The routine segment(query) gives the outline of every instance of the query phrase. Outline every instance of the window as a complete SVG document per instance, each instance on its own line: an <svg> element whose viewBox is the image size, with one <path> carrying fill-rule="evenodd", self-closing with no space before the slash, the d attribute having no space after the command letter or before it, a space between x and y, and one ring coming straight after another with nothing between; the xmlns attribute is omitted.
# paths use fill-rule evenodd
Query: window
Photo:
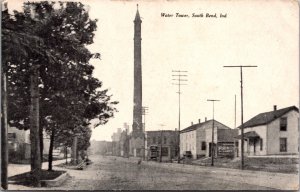
<svg viewBox="0 0 300 192"><path fill-rule="evenodd" d="M164 137L164 144L168 143L167 142L167 139L165 135Z"/></svg>
<svg viewBox="0 0 300 192"><path fill-rule="evenodd" d="M161 137L158 137L158 144L161 144Z"/></svg>
<svg viewBox="0 0 300 192"><path fill-rule="evenodd" d="M287 131L287 117L283 117L281 118L280 119L280 131Z"/></svg>
<svg viewBox="0 0 300 192"><path fill-rule="evenodd" d="M8 133L8 140L12 140L16 139L16 133Z"/></svg>
<svg viewBox="0 0 300 192"><path fill-rule="evenodd" d="M169 152L168 147L162 147L162 152L161 150L162 156L168 156Z"/></svg>
<svg viewBox="0 0 300 192"><path fill-rule="evenodd" d="M260 139L260 151L264 150L263 149L263 139Z"/></svg>
<svg viewBox="0 0 300 192"><path fill-rule="evenodd" d="M153 144L157 143L156 142L156 137L153 137Z"/></svg>
<svg viewBox="0 0 300 192"><path fill-rule="evenodd" d="M287 138L280 138L280 152L287 152Z"/></svg>
<svg viewBox="0 0 300 192"><path fill-rule="evenodd" d="M204 142L202 142L201 146L201 150L206 150L206 143Z"/></svg>

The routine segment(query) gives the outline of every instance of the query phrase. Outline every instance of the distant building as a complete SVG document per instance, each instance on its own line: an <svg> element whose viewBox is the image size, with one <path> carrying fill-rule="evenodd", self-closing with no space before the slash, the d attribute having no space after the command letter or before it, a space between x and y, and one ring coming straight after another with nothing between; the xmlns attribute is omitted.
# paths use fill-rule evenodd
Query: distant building
<svg viewBox="0 0 300 192"><path fill-rule="evenodd" d="M293 106L277 110L277 106L275 104L273 111L261 113L252 118L243 124L244 130L244 154L248 156L271 155L295 154L299 153L298 141L299 135L298 127L299 129L299 110L297 107ZM239 134L236 138L240 140L241 138L241 130L239 130ZM239 142L239 151L241 151L241 142Z"/></svg>
<svg viewBox="0 0 300 192"><path fill-rule="evenodd" d="M199 118L199 122L188 127L180 131L180 155L183 156L187 151L192 153L192 158L196 159L205 156L207 157L211 156L212 138L212 130L213 120L206 120L202 123ZM214 138L215 152L215 156L234 156L234 136L237 136L238 132L237 130L231 129L227 126L215 120L214 121Z"/></svg>
<svg viewBox="0 0 300 192"><path fill-rule="evenodd" d="M113 133L112 138L111 136L112 140L112 155L117 156L121 156L121 148L120 141L122 132L120 127L119 129L118 127L117 132Z"/></svg>
<svg viewBox="0 0 300 192"><path fill-rule="evenodd" d="M30 131L28 130L20 130L14 127L8 127L8 145L9 157L9 161L20 160L30 159Z"/></svg>
<svg viewBox="0 0 300 192"><path fill-rule="evenodd" d="M148 159L151 159L151 149L152 147L156 147L158 151L157 152L157 156L156 160L159 160L160 152L161 151L163 161L170 160L176 157L177 156L178 146L178 131L168 130L163 130L161 131L147 131L146 134L146 141L147 151L146 155ZM152 158L154 157L152 154Z"/></svg>
<svg viewBox="0 0 300 192"><path fill-rule="evenodd" d="M121 132L120 141L119 140L120 144L120 156L125 157L129 157L129 140L130 138L128 134L128 129L124 128L126 129Z"/></svg>
<svg viewBox="0 0 300 192"><path fill-rule="evenodd" d="M91 144L89 148L89 152L92 154L101 155L112 155L112 142L108 141L99 141L93 140L92 139Z"/></svg>

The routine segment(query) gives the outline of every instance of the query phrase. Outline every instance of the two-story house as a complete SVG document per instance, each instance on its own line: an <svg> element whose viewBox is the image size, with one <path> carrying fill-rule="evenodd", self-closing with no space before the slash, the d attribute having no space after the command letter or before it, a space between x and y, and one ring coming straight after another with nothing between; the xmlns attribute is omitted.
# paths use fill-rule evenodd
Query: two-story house
<svg viewBox="0 0 300 192"><path fill-rule="evenodd" d="M277 108L275 104L273 111L266 112L258 114L243 124L244 130L244 154L247 156L272 155L295 154L299 154L298 143L298 134L299 110L297 107L293 106L277 110ZM241 130L239 130L239 135L236 139L241 139ZM239 151L241 151L241 142L239 142Z"/></svg>

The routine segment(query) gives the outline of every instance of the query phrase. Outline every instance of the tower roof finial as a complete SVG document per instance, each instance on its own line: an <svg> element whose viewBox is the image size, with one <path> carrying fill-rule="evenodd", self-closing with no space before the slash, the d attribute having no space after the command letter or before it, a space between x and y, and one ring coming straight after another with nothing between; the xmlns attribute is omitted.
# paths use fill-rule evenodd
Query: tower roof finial
<svg viewBox="0 0 300 192"><path fill-rule="evenodd" d="M137 10L135 20L141 20L140 17L138 7L138 3L137 6Z"/></svg>

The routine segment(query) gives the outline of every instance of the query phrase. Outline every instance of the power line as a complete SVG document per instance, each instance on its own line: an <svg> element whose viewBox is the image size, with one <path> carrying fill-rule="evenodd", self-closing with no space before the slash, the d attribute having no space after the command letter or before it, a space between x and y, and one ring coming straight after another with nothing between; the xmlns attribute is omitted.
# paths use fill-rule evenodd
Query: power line
<svg viewBox="0 0 300 192"><path fill-rule="evenodd" d="M234 68L232 67L239 68L240 68L240 75L241 81L240 79L241 87L241 127L240 125L241 133L241 169L244 169L244 135L243 118L243 72L242 74L243 68L253 67L257 67L258 66L250 65L233 65L231 66L224 66L222 67L227 67Z"/></svg>
<svg viewBox="0 0 300 192"><path fill-rule="evenodd" d="M178 87L178 92L175 93L178 93L178 108L179 106L178 115L178 132L179 130L178 139L178 163L180 163L180 121L181 113L180 96L182 92L181 91L181 86L184 85L188 85L184 83L181 82L186 82L187 80L187 74L185 74L189 71L177 70L172 70L172 75L173 79L171 79L177 83L172 83L173 85L177 85Z"/></svg>

